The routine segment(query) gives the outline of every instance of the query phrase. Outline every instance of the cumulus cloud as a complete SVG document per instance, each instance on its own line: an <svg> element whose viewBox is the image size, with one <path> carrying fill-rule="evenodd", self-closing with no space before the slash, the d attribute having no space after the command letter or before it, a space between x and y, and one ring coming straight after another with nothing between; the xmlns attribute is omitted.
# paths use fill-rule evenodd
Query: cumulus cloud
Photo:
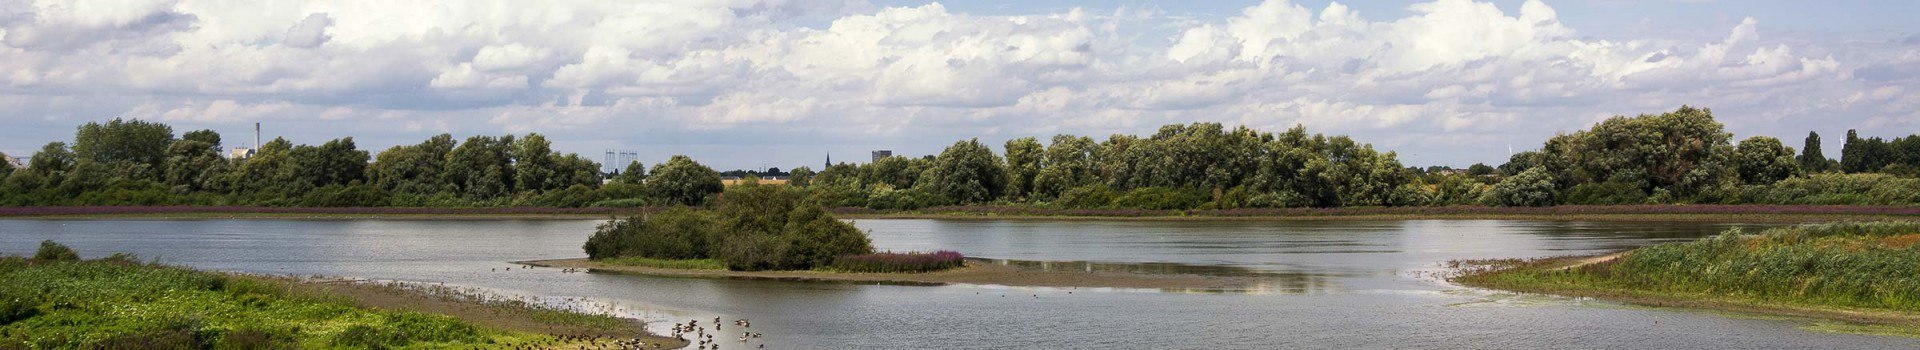
<svg viewBox="0 0 1920 350"><path fill-rule="evenodd" d="M954 11L938 3L893 8L839 0L580 1L536 6L509 0L442 2L369 0L290 2L36 0L0 2L0 96L11 105L0 117L62 130L87 120L126 115L215 127L265 119L317 127L293 129L313 139L362 135L363 144L410 142L434 133L544 132L577 152L650 143L668 155L685 146L724 155L778 140L793 145L881 146L925 154L952 139L1145 132L1162 123L1214 121L1277 129L1301 123L1320 131L1352 134L1386 148L1448 150L1407 155L1412 163L1498 162L1505 152L1467 145L1533 141L1611 115L1655 112L1689 104L1713 107L1737 131L1797 135L1834 109L1856 114L1855 122L1887 124L1919 119L1920 52L1910 35L1866 48L1774 40L1756 17L1715 29L1725 35L1705 41L1663 37L1597 40L1562 22L1562 13L1538 0L1505 7L1472 0L1437 0L1409 5L1405 16L1375 21L1338 2L1315 8L1282 0L1269 0L1208 21L1129 9L982 16ZM0 143L0 149L23 151L44 139ZM767 159L721 159L749 164Z"/></svg>

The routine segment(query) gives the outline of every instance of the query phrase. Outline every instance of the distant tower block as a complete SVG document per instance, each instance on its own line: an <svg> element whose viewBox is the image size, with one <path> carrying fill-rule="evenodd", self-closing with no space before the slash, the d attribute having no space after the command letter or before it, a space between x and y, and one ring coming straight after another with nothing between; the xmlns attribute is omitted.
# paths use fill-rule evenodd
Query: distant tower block
<svg viewBox="0 0 1920 350"><path fill-rule="evenodd" d="M872 162L877 162L885 158L891 157L894 153L890 150L875 150L871 152Z"/></svg>

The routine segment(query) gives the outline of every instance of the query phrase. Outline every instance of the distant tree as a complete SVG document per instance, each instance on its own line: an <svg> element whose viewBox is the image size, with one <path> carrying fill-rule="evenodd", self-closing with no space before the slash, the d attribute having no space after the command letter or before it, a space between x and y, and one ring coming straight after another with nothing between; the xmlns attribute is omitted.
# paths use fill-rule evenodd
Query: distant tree
<svg viewBox="0 0 1920 350"><path fill-rule="evenodd" d="M209 173L208 170L220 168L215 165L226 162L218 156L207 142L191 139L183 139L174 142L168 149L168 156L165 167L162 172L163 182L167 185L196 191L207 188L212 179L217 178L216 174Z"/></svg>
<svg viewBox="0 0 1920 350"><path fill-rule="evenodd" d="M290 154L290 158L294 180L298 184L315 187L334 185L345 185L357 182L364 182L370 157L368 152L358 149L351 137L331 140L319 146L300 145L294 147Z"/></svg>
<svg viewBox="0 0 1920 350"><path fill-rule="evenodd" d="M515 175L515 192L539 192L551 189L561 188L558 182L552 180L555 175L555 161L550 142L545 139L543 135L536 133L530 133L513 143L510 156Z"/></svg>
<svg viewBox="0 0 1920 350"><path fill-rule="evenodd" d="M1007 177L1000 158L976 139L958 142L947 148L935 158L930 169L921 176L916 188L963 203L979 203L991 201L1000 197L1005 188Z"/></svg>
<svg viewBox="0 0 1920 350"><path fill-rule="evenodd" d="M628 184L642 184L646 177L646 170L645 165L637 161L632 161L618 175L613 178L613 182Z"/></svg>
<svg viewBox="0 0 1920 350"><path fill-rule="evenodd" d="M1033 195L1037 176L1042 171L1044 154L1043 148L1035 138L1031 137L1012 139L1005 143L1006 165L1008 180L1006 194L1009 198L1018 199L1024 199Z"/></svg>
<svg viewBox="0 0 1920 350"><path fill-rule="evenodd" d="M1823 153L1821 147L1821 139L1819 133L1810 131L1806 138L1802 149L1802 153L1797 159L1801 169L1806 172L1811 173L1825 172L1830 161Z"/></svg>
<svg viewBox="0 0 1920 350"><path fill-rule="evenodd" d="M515 171L512 167L510 153L515 138L510 135L500 137L474 136L467 139L451 151L447 162L446 171L442 173L443 181L454 188L455 192L471 199L491 199L509 194L512 190Z"/></svg>
<svg viewBox="0 0 1920 350"><path fill-rule="evenodd" d="M31 157L27 170L56 181L74 168L77 159L76 155L68 149L64 142L50 142L42 147L40 151Z"/></svg>
<svg viewBox="0 0 1920 350"><path fill-rule="evenodd" d="M790 171L790 175L788 183L791 186L802 187L806 187L810 185L815 173L810 167L803 166L794 168Z"/></svg>
<svg viewBox="0 0 1920 350"><path fill-rule="evenodd" d="M436 194L451 190L444 181L450 155L456 145L450 134L439 134L415 145L395 146L379 153L368 169L368 181L382 189L398 193L421 194Z"/></svg>
<svg viewBox="0 0 1920 350"><path fill-rule="evenodd" d="M1034 197L1049 199L1055 198L1070 189L1089 185L1100 182L1098 171L1099 165L1094 156L1100 146L1090 138L1062 134L1054 136L1044 152L1043 167L1035 177L1032 191Z"/></svg>
<svg viewBox="0 0 1920 350"><path fill-rule="evenodd" d="M1794 157L1794 150L1783 145L1778 139L1764 136L1754 136L1740 142L1736 147L1734 160L1740 178L1744 183L1756 185L1770 184L1799 174L1801 170Z"/></svg>
<svg viewBox="0 0 1920 350"><path fill-rule="evenodd" d="M207 144L216 155L221 151L222 143L222 138L220 134L212 130L205 129L188 132L182 135L181 140L189 140L202 142Z"/></svg>
<svg viewBox="0 0 1920 350"><path fill-rule="evenodd" d="M4 159L8 158L4 152L0 152L0 178L4 178L6 176L11 174L15 169L12 163L4 160Z"/></svg>
<svg viewBox="0 0 1920 350"><path fill-rule="evenodd" d="M709 195L721 192L724 188L718 172L683 155L676 155L667 161L653 166L645 185L653 195L675 204L690 205L701 205Z"/></svg>
<svg viewBox="0 0 1920 350"><path fill-rule="evenodd" d="M91 162L105 164L115 168L125 169L132 165L142 165L149 169L159 169L166 156L166 149L175 141L171 127L160 123L142 121L137 119L127 120L117 118L103 124L99 123L89 123L80 127L76 134L73 150L79 161ZM138 176L144 178L151 176L143 171Z"/></svg>
<svg viewBox="0 0 1920 350"><path fill-rule="evenodd" d="M1558 193L1555 180L1551 174L1543 168L1533 168L1508 177L1495 185L1484 193L1481 202L1487 205L1498 206L1551 206L1556 204Z"/></svg>
<svg viewBox="0 0 1920 350"><path fill-rule="evenodd" d="M884 186L903 189L913 187L921 174L914 169L915 160L899 156L892 156L879 159L871 163L859 167L859 174L858 183L863 187Z"/></svg>
<svg viewBox="0 0 1920 350"><path fill-rule="evenodd" d="M1492 175L1498 172L1498 169L1483 163L1476 163L1466 169L1466 174L1474 177Z"/></svg>
<svg viewBox="0 0 1920 350"><path fill-rule="evenodd" d="M1715 120L1710 110L1684 106L1672 112L1634 117L1614 117L1598 123L1588 130L1557 136L1549 140L1542 151L1548 155L1546 166L1563 188L1576 184L1599 182L1616 182L1633 184L1647 190L1662 189L1680 197L1690 197L1729 178L1737 176L1730 160L1732 155L1731 134L1724 131L1724 126Z"/></svg>

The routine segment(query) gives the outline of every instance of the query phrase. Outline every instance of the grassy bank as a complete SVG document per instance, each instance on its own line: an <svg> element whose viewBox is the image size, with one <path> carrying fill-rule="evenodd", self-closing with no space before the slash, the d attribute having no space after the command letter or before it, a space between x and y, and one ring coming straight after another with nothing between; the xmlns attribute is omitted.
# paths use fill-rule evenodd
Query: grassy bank
<svg viewBox="0 0 1920 350"><path fill-rule="evenodd" d="M141 262L124 254L95 260L79 260L54 248L55 253L0 258L0 348L193 348L206 349L353 348L511 348L516 347L587 348L612 345L619 341L682 344L658 338L626 339L641 333L640 325L629 320L551 310L517 302L480 300L443 290L414 290L396 286L355 283L324 283L301 279L230 275Z"/></svg>
<svg viewBox="0 0 1920 350"><path fill-rule="evenodd" d="M1611 256L1457 262L1467 270L1452 280L1470 286L1517 291L1602 298L1649 305L1695 307L1830 318L1853 322L1900 325L1913 335L1920 326L1920 222L1845 222L1777 228L1755 234L1734 230L1698 241L1650 246Z"/></svg>
<svg viewBox="0 0 1920 350"><path fill-rule="evenodd" d="M1227 220L1405 220L1438 219L1482 220L1493 219L1584 221L1702 221L1725 222L1825 222L1849 220L1920 220L1920 206L1773 205L1648 205L1517 207L1454 206L1446 207L1380 207L1190 210L1073 209L1013 205L1007 206L954 206L905 211L888 211L859 208L829 208L835 217L853 219L985 219L1202 221ZM379 219L424 220L577 219L601 219L658 212L663 208L550 208L528 207L496 208L314 208L178 206L115 206L111 207L0 207L0 218L121 219Z"/></svg>

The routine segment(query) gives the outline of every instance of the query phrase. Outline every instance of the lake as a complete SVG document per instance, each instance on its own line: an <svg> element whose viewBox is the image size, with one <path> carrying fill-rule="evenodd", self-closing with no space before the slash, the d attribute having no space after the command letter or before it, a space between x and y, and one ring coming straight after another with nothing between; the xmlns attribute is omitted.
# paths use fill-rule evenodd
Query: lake
<svg viewBox="0 0 1920 350"><path fill-rule="evenodd" d="M1520 295L1455 286L1428 276L1448 260L1590 254L1707 236L1738 225L1709 223L1609 223L1493 220L1325 221L1057 221L1035 220L854 220L882 251L949 249L984 258L1064 262L1049 267L1255 274L1270 282L1246 290L1218 291L1028 288L983 285L911 286L650 277L521 269L507 261L585 256L579 248L598 221L576 220L475 221L465 220L0 220L0 253L30 254L40 240L52 239L71 246L90 259L119 251L197 268L258 273L337 276L468 286L513 296L579 301L627 316L652 320L657 331L689 319L750 319L769 349L1149 348L1240 349L1303 348L1917 348L1920 339L1813 332L1800 329L1814 321L1642 307L1560 297ZM746 347L723 335L728 349Z"/></svg>

